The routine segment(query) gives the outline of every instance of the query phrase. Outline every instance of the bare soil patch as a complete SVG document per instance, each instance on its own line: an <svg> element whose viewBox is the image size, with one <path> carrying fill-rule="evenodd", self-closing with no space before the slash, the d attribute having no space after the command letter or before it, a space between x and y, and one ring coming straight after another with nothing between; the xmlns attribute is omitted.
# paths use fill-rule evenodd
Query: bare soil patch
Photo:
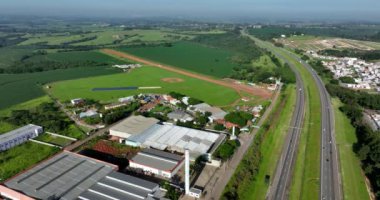
<svg viewBox="0 0 380 200"><path fill-rule="evenodd" d="M161 79L161 81L171 83L177 83L185 81L184 80L180 78L170 77L169 78L165 78Z"/></svg>

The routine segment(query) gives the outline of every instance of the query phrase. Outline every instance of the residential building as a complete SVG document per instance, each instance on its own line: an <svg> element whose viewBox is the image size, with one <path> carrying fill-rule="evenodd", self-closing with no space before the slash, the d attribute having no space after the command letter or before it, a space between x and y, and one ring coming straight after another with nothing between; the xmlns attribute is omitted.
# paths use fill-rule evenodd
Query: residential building
<svg viewBox="0 0 380 200"><path fill-rule="evenodd" d="M88 111L82 112L80 113L79 116L80 119L87 118L94 118L100 116L100 114L95 110L86 110Z"/></svg>
<svg viewBox="0 0 380 200"><path fill-rule="evenodd" d="M43 128L40 126L30 124L3 134L0 134L0 152L3 151L7 150L13 147L21 144L29 140L30 139L37 137L42 133L43 133Z"/></svg>
<svg viewBox="0 0 380 200"><path fill-rule="evenodd" d="M84 99L80 98L75 98L77 99L71 99L71 101L70 101L73 106L75 106L80 105L84 103Z"/></svg>
<svg viewBox="0 0 380 200"><path fill-rule="evenodd" d="M153 149L143 149L142 151L136 154L133 158L129 160L129 168L140 169L146 173L151 174L157 175L169 179L173 177L180 169L184 163L184 157L175 154Z"/></svg>

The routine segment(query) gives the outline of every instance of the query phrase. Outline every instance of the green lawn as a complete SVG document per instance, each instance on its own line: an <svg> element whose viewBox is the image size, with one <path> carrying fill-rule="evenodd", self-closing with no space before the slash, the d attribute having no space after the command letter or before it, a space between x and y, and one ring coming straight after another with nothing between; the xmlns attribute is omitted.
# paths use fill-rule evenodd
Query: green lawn
<svg viewBox="0 0 380 200"><path fill-rule="evenodd" d="M179 43L174 43L172 47L157 46L153 47L140 47L120 48L120 50L144 58L158 62L174 66L199 73L217 77L223 77L227 76L231 74L232 70L236 65L230 61L231 56L233 56L233 53L225 50L208 47L198 44L190 42L177 42Z"/></svg>
<svg viewBox="0 0 380 200"><path fill-rule="evenodd" d="M27 142L25 143L0 153L0 182L1 182L15 175L21 171L26 169L30 167L44 159L48 158L59 151L59 149L36 143L32 142Z"/></svg>
<svg viewBox="0 0 380 200"><path fill-rule="evenodd" d="M13 125L3 121L0 121L0 134L2 134L8 132L17 128L17 127Z"/></svg>
<svg viewBox="0 0 380 200"><path fill-rule="evenodd" d="M260 165L260 169L257 175L251 185L247 187L247 188L243 194L241 194L241 199L265 199L266 194L268 189L268 185L265 181L265 176L269 175L272 179L275 172L276 166L279 159L281 155L283 144L285 140L292 116L296 100L296 90L293 84L286 88L286 90L283 94L287 97L283 104L281 104L281 110L280 115L275 121L270 123L271 127L267 134L266 138L264 138L261 147L262 159Z"/></svg>
<svg viewBox="0 0 380 200"><path fill-rule="evenodd" d="M42 103L47 102L51 102L51 100L49 96L45 95L46 96L38 97L38 98L15 105L5 108L7 109L0 110L0 117L9 116L12 110L27 110L35 107L41 104Z"/></svg>
<svg viewBox="0 0 380 200"><path fill-rule="evenodd" d="M335 126L336 140L339 151L339 156L343 187L344 199L349 200L355 200L359 199L361 200L370 199L369 195L366 188L365 181L365 177L361 169L360 162L356 155L353 151L353 144L357 142L355 130L350 121L338 108L343 104L337 99L333 99L333 104L335 115Z"/></svg>
<svg viewBox="0 0 380 200"><path fill-rule="evenodd" d="M4 48L0 48L0 68L6 68L10 66L15 62L18 61L24 56L31 54L33 50L29 49L15 48L8 47Z"/></svg>
<svg viewBox="0 0 380 200"><path fill-rule="evenodd" d="M34 139L41 141L57 145L63 147L67 146L68 145L74 141L70 140L61 137L55 136L45 133Z"/></svg>
<svg viewBox="0 0 380 200"><path fill-rule="evenodd" d="M0 102L0 109L8 108L8 107L22 103L37 98L42 97L46 95L43 90L41 84L45 84L50 82L88 77L110 74L118 73L120 71L118 70L107 67L86 67L84 68L77 68L57 70L42 72L35 73L17 74L0 74L0 91L1 95Z"/></svg>
<svg viewBox="0 0 380 200"><path fill-rule="evenodd" d="M213 105L227 105L239 98L238 94L232 89L228 88L204 81L154 67L144 66L144 67L136 69L131 72L97 77L85 78L76 80L57 82L53 84L50 90L52 95L62 101L68 100L74 98L89 98L107 102L117 100L117 98L143 93L168 93L173 91L188 95L192 97L200 99ZM92 91L93 88L114 87L126 87L128 86L135 86L139 87L144 86L148 87L153 86L161 87L161 89L127 90L111 91ZM164 82L160 79L172 77L179 78L184 80L183 82L173 83Z"/></svg>

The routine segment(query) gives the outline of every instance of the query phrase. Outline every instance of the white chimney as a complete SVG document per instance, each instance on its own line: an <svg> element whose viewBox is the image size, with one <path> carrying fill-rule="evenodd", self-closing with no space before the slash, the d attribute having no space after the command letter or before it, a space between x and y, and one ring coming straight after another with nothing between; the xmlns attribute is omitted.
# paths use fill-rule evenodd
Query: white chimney
<svg viewBox="0 0 380 200"><path fill-rule="evenodd" d="M188 195L190 190L190 164L189 151L187 148L185 151L185 194Z"/></svg>
<svg viewBox="0 0 380 200"><path fill-rule="evenodd" d="M236 140L237 138L235 134L235 126L233 126L232 131L232 135L230 136L230 140Z"/></svg>

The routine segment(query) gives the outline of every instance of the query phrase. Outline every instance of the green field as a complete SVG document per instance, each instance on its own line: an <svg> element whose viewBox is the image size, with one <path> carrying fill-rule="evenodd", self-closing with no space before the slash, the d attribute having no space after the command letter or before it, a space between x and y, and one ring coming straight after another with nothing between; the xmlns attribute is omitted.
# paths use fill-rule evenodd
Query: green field
<svg viewBox="0 0 380 200"><path fill-rule="evenodd" d="M21 171L26 169L30 167L36 163L51 156L59 151L59 149L36 143L29 141L25 143L0 153L0 183L7 179L13 176Z"/></svg>
<svg viewBox="0 0 380 200"><path fill-rule="evenodd" d="M75 79L79 78L97 76L101 75L118 73L118 70L106 67L88 67L84 68L76 68L33 73L21 74L0 74L0 93L2 94L0 100L0 109L2 109L41 97L45 95L43 90L41 84L63 80Z"/></svg>
<svg viewBox="0 0 380 200"><path fill-rule="evenodd" d="M29 49L15 48L6 47L8 48L0 48L0 68L6 68L10 66L15 62L18 61L24 56L31 54L33 50Z"/></svg>
<svg viewBox="0 0 380 200"><path fill-rule="evenodd" d="M69 140L65 138L55 136L45 133L34 139L41 141L57 145L63 147L67 146L68 145L74 141L70 140Z"/></svg>
<svg viewBox="0 0 380 200"><path fill-rule="evenodd" d="M173 91L188 95L192 97L200 99L211 104L220 106L230 104L239 98L238 94L234 90L204 81L154 67L143 66L145 67L136 69L131 72L104 76L87 78L69 81L55 82L50 90L50 91L53 96L63 101L69 100L73 98L89 98L99 100L105 102L114 101L121 97L143 93L168 93ZM128 90L110 91L92 91L93 88L114 87L129 87L127 86L148 87L161 87L161 89ZM163 78L174 78L172 77L183 79L183 82L175 83L170 83L162 81Z"/></svg>
<svg viewBox="0 0 380 200"><path fill-rule="evenodd" d="M271 121L271 127L268 132L266 137L263 140L261 147L261 151L262 159L260 165L260 169L255 179L250 186L247 186L245 191L241 195L241 199L253 199L251 200L260 199L265 199L266 194L268 189L268 183L265 182L265 176L269 175L272 179L275 172L276 166L279 159L281 155L283 144L285 140L295 104L296 98L296 91L294 85L289 85L283 93L286 98L280 106L281 111L275 122Z"/></svg>
<svg viewBox="0 0 380 200"><path fill-rule="evenodd" d="M45 96L40 97L18 104L8 107L5 109L0 110L0 117L2 117L9 116L12 110L28 110L36 107L42 103L45 102L51 102L51 100L49 96L45 95Z"/></svg>
<svg viewBox="0 0 380 200"><path fill-rule="evenodd" d="M363 200L370 199L365 183L365 177L360 165L361 165L360 161L356 155L353 151L353 144L357 142L357 136L356 138L355 128L351 124L350 120L338 109L343 104L337 99L333 99L333 104L335 115L335 126L336 140L339 151L340 166L342 178L344 199L347 200L356 200L358 199Z"/></svg>
<svg viewBox="0 0 380 200"><path fill-rule="evenodd" d="M106 55L97 51L73 51L69 52L64 52L50 53L46 55L42 55L34 56L26 60L27 61L47 61L66 62L81 62L90 61L99 63L112 64L121 64L126 63L119 59L109 56Z"/></svg>
<svg viewBox="0 0 380 200"><path fill-rule="evenodd" d="M225 50L219 49L203 46L199 44L188 42L177 42L179 43L174 43L172 47L157 46L151 47L122 48L119 50L144 58L158 62L178 67L199 73L217 77L223 77L227 76L231 74L232 70L236 65L230 61L231 56L233 56L233 53Z"/></svg>
<svg viewBox="0 0 380 200"><path fill-rule="evenodd" d="M68 33L60 33L58 34L27 34L23 37L25 38L29 38L27 40L20 43L17 45L30 45L38 43L46 43L50 45L59 45L66 42L70 42L76 40L82 39L87 37L87 35L72 35Z"/></svg>

